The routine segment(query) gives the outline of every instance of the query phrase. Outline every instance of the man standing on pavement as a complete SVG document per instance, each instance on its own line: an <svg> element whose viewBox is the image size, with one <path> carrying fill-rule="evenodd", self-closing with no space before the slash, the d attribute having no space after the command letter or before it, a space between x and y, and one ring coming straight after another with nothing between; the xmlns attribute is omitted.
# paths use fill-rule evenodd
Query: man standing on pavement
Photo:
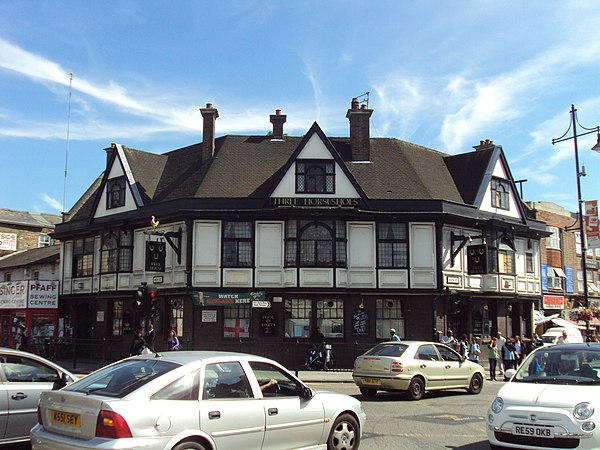
<svg viewBox="0 0 600 450"><path fill-rule="evenodd" d="M155 333L153 324L150 322L148 326L148 330L145 336L144 337L145 345L153 352L155 351L154 347Z"/></svg>
<svg viewBox="0 0 600 450"><path fill-rule="evenodd" d="M504 366L504 347L506 343L506 339L505 339L500 331L498 331L497 336L497 346L500 358L499 361L499 371L500 375L503 375L505 367Z"/></svg>
<svg viewBox="0 0 600 450"><path fill-rule="evenodd" d="M568 336L566 330L563 330L562 335L563 336L559 336L556 343L559 344L565 344L569 343L568 340Z"/></svg>
<svg viewBox="0 0 600 450"><path fill-rule="evenodd" d="M396 330L393 328L391 328L390 331L390 341L401 341L400 337L396 334Z"/></svg>

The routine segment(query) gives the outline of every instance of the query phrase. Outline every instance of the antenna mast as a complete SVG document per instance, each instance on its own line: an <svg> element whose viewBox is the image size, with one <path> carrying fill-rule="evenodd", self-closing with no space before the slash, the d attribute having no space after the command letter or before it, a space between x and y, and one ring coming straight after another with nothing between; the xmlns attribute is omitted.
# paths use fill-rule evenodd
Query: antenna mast
<svg viewBox="0 0 600 450"><path fill-rule="evenodd" d="M63 222L65 218L66 212L66 200L67 178L68 159L70 136L70 126L71 106L72 86L73 74L68 72L69 82L69 90L68 113L67 131L66 140L66 147L65 162L64 177L63 200L62 212Z"/></svg>

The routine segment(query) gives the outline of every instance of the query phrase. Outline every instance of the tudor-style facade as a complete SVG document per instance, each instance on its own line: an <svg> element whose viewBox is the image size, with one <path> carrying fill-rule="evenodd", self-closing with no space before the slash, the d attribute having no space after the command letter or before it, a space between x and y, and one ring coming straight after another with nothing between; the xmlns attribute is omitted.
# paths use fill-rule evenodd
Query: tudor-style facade
<svg viewBox="0 0 600 450"><path fill-rule="evenodd" d="M328 138L316 122L302 138L283 135L286 117L278 111L270 117L274 129L268 136L214 136L218 111L210 105L200 110L204 119L203 142L161 155L151 154L116 144L107 149L107 169L89 188L54 234L62 241L62 260L60 313L75 325L75 337L110 340L113 359L127 355L132 331L143 326L144 318L136 306L138 288L145 283L158 293L151 312L161 350L170 327L181 336L184 348L238 350L268 355L293 367L303 362L313 332L318 325L335 350L337 367L350 367L356 354L389 336L389 328L395 328L403 338L432 340L452 329L457 333L484 335L502 331L507 334L530 334L534 304L541 299L539 239L546 234L544 224L528 218L528 211L519 197L502 149L487 140L472 152L451 156L400 140L369 137L369 121L372 111L353 102L346 115L350 122L350 138ZM482 251L486 265L468 256L474 250Z"/></svg>

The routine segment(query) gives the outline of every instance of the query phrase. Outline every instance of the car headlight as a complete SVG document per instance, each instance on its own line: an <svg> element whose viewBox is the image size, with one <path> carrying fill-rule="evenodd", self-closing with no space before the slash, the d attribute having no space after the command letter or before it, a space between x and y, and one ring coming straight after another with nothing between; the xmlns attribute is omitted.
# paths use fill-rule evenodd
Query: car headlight
<svg viewBox="0 0 600 450"><path fill-rule="evenodd" d="M594 408L591 404L586 402L583 402L576 405L573 409L572 413L575 418L579 420L587 420L592 416L594 412Z"/></svg>
<svg viewBox="0 0 600 450"><path fill-rule="evenodd" d="M496 397L491 406L491 410L496 414L500 413L502 410L504 406L504 402L502 398L500 397Z"/></svg>

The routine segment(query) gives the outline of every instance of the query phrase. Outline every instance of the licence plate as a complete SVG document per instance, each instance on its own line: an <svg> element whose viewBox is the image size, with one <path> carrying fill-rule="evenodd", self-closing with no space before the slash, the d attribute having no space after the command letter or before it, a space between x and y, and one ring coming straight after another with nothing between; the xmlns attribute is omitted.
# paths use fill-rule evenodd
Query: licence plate
<svg viewBox="0 0 600 450"><path fill-rule="evenodd" d="M379 379L367 378L363 378L362 380L363 384L368 385L373 385L377 386L381 385L381 383Z"/></svg>
<svg viewBox="0 0 600 450"><path fill-rule="evenodd" d="M80 420L80 415L73 413L68 413L60 411L55 410L51 410L51 419L53 423L55 423L72 427L81 427Z"/></svg>
<svg viewBox="0 0 600 450"><path fill-rule="evenodd" d="M537 437L544 438L554 438L554 429L552 426L546 427L547 426L527 425L513 425L512 435L515 435Z"/></svg>

